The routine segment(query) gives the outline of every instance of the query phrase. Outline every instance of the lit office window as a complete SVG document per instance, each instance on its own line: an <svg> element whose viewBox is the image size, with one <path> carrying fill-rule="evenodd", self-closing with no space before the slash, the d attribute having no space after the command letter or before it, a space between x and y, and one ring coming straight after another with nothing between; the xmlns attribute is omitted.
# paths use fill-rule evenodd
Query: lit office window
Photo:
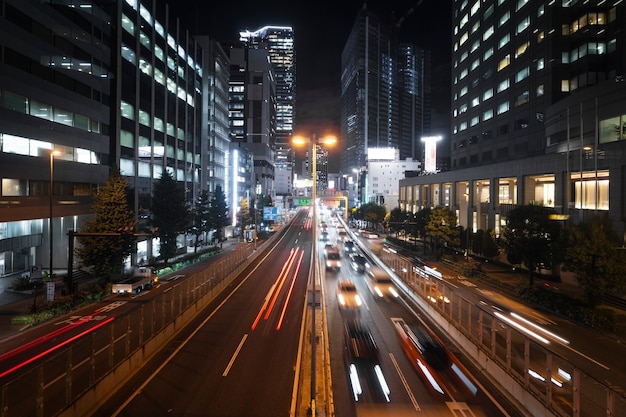
<svg viewBox="0 0 626 417"><path fill-rule="evenodd" d="M474 25L472 27L471 32L472 34L479 30L480 26L480 21L476 21Z"/></svg>
<svg viewBox="0 0 626 417"><path fill-rule="evenodd" d="M130 120L134 120L134 107L132 104L122 101L121 100L120 106L121 116Z"/></svg>
<svg viewBox="0 0 626 417"><path fill-rule="evenodd" d="M498 84L497 91L499 93L506 90L510 87L510 80L507 78L503 80Z"/></svg>
<svg viewBox="0 0 626 417"><path fill-rule="evenodd" d="M478 40L476 40L472 45L470 49L470 52L474 52L475 51L479 48L480 44L480 41Z"/></svg>
<svg viewBox="0 0 626 417"><path fill-rule="evenodd" d="M502 58L498 64L498 71L500 71L510 65L510 55L507 54L503 59Z"/></svg>
<svg viewBox="0 0 626 417"><path fill-rule="evenodd" d="M507 33L500 39L498 45L498 49L500 49L502 48L510 42L510 34Z"/></svg>
<svg viewBox="0 0 626 417"><path fill-rule="evenodd" d="M472 127L478 124L479 122L479 117L477 116L473 117L472 117L470 121L470 126L472 126Z"/></svg>
<svg viewBox="0 0 626 417"><path fill-rule="evenodd" d="M471 106L474 107L478 106L480 103L480 101L479 97L475 97L473 98L472 98L471 102Z"/></svg>
<svg viewBox="0 0 626 417"><path fill-rule="evenodd" d="M517 2L516 11L519 11L523 6L527 4L529 0L518 0Z"/></svg>
<svg viewBox="0 0 626 417"><path fill-rule="evenodd" d="M490 99L494 94L494 92L493 88L490 88L486 90L485 91L483 94L483 101Z"/></svg>
<svg viewBox="0 0 626 417"><path fill-rule="evenodd" d="M121 48L121 54L122 58L123 58L129 62L134 65L136 65L136 56L134 51L126 45L122 43Z"/></svg>
<svg viewBox="0 0 626 417"><path fill-rule="evenodd" d="M486 49L483 55L483 61L485 61L492 56L494 52L494 48L492 47L488 47L490 48Z"/></svg>
<svg viewBox="0 0 626 417"><path fill-rule="evenodd" d="M131 20L130 18L123 14L122 17L122 28L132 35L133 36L135 36L135 28L134 24Z"/></svg>
<svg viewBox="0 0 626 417"><path fill-rule="evenodd" d="M493 118L493 109L489 109L483 112L483 120L485 120L485 121L490 119Z"/></svg>
<svg viewBox="0 0 626 417"><path fill-rule="evenodd" d="M503 26L510 18L510 11L506 11L500 18L498 24L499 27Z"/></svg>
<svg viewBox="0 0 626 417"><path fill-rule="evenodd" d="M478 58L476 59L472 62L470 69L471 67L471 71L472 70L476 69L479 65L480 64L480 60Z"/></svg>
<svg viewBox="0 0 626 417"><path fill-rule="evenodd" d="M542 84L537 87L536 94L538 97L544 95L544 85Z"/></svg>
<svg viewBox="0 0 626 417"><path fill-rule="evenodd" d="M149 127L151 126L151 122L149 113L145 111L140 109L139 112L139 123Z"/></svg>
<svg viewBox="0 0 626 417"><path fill-rule="evenodd" d="M477 0L471 7L470 11L470 15L474 16L473 15L480 9L480 0Z"/></svg>
<svg viewBox="0 0 626 417"><path fill-rule="evenodd" d="M508 111L510 106L508 101L507 101L498 105L497 110L497 114L500 115Z"/></svg>
<svg viewBox="0 0 626 417"><path fill-rule="evenodd" d="M545 61L544 58L541 58L537 60L537 70L541 70L544 69L545 65Z"/></svg>
<svg viewBox="0 0 626 417"><path fill-rule="evenodd" d="M518 35L528 28L530 25L530 18L531 17L527 16L519 22L516 28L516 35Z"/></svg>
<svg viewBox="0 0 626 417"><path fill-rule="evenodd" d="M491 25L484 31L482 37L483 41L484 41L490 38L495 32L493 25Z"/></svg>
<svg viewBox="0 0 626 417"><path fill-rule="evenodd" d="M515 58L517 58L526 52L526 51L530 45L530 42L527 41L520 45L516 50Z"/></svg>
<svg viewBox="0 0 626 417"><path fill-rule="evenodd" d="M530 72L529 67L526 67L516 73L515 80L516 83L521 81L527 78L528 77Z"/></svg>

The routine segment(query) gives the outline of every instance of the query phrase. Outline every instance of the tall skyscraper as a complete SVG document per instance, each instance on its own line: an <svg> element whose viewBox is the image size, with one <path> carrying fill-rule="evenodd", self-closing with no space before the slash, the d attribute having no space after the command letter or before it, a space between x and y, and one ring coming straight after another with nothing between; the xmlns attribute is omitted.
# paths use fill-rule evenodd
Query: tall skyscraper
<svg viewBox="0 0 626 417"><path fill-rule="evenodd" d="M269 25L253 31L240 31L240 39L248 48L268 50L270 62L272 63L275 80L276 102L276 129L274 162L276 169L276 177L287 177L291 178L295 156L290 146L290 140L292 136L295 122L296 78L296 57L294 45L294 32L291 26L273 26ZM277 195L291 195L291 187L287 186L275 191ZM281 179L276 181L277 186L291 184L291 181Z"/></svg>
<svg viewBox="0 0 626 417"><path fill-rule="evenodd" d="M413 45L399 42L393 27L385 24L365 6L358 13L351 32L342 52L341 100L341 134L343 150L341 164L341 172L349 172L366 164L367 148L397 148L400 152L400 158L413 158L420 161L422 152L420 138L430 131L430 53Z"/></svg>
<svg viewBox="0 0 626 417"><path fill-rule="evenodd" d="M536 204L552 207L570 221L582 221L590 214L605 212L611 217L619 234L625 233L622 165L623 156L626 151L626 83L624 79L626 67L626 7L621 0L566 1L546 2L539 0L493 0L470 2L458 0L453 3L451 155L451 171L401 181L401 207L414 212L424 207L447 206L456 211L460 224L472 231L492 229L498 234L510 210L519 205Z"/></svg>

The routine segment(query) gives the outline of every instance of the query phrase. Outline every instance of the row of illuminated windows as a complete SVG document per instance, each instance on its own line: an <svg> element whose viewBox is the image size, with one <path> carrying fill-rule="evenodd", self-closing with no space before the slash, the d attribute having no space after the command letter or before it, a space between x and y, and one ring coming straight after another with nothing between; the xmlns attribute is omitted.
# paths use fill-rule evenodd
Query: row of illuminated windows
<svg viewBox="0 0 626 417"><path fill-rule="evenodd" d="M606 17L605 13L601 12L593 12L585 14L571 23L562 25L562 34L566 36L574 33L584 28L589 25L604 25L606 22Z"/></svg>
<svg viewBox="0 0 626 417"><path fill-rule="evenodd" d="M195 98L193 94L187 92L184 87L179 86L173 78L166 78L162 71L157 68L152 66L149 62L141 58L139 61L139 67L140 71L149 77L154 79L158 83L166 87L169 92L175 95L192 107L195 107ZM122 43L121 52L122 57L133 65L137 66L137 60L135 52L131 48ZM178 74L181 79L184 79L184 74L181 75L182 68L178 67ZM199 94L201 90L197 85L195 91ZM168 58L168 63L172 61Z"/></svg>
<svg viewBox="0 0 626 417"><path fill-rule="evenodd" d="M561 62L565 64L577 61L587 55L602 55L615 50L617 45L616 39L612 39L609 43L610 50L607 50L606 42L590 42L583 44L569 52L565 51L561 53Z"/></svg>
<svg viewBox="0 0 626 417"><path fill-rule="evenodd" d="M177 45L175 38L171 35L169 33L166 35L164 28L158 21L153 18L150 12L143 4L139 4L140 0L125 0L135 11L139 10L139 13L143 20L151 26L155 28L155 32L160 36L167 41L167 43L181 58L184 61L200 76L202 76L202 69L200 65L196 64L193 58L186 53L185 49L181 45ZM122 27L133 36L136 36L134 23L126 16L122 14ZM150 39L142 33L140 36L140 42L150 50Z"/></svg>
<svg viewBox="0 0 626 417"><path fill-rule="evenodd" d="M120 158L120 171L123 176L136 176L144 178L160 178L163 172L163 166L159 164L151 164L150 162L142 161L141 160L136 162L130 159ZM199 171L195 170L187 170L180 168L176 169L169 167L167 169L173 176L176 181L185 181L189 182L193 181L194 175L195 173L195 178L199 178Z"/></svg>
<svg viewBox="0 0 626 417"><path fill-rule="evenodd" d="M176 148L171 142L164 146L163 141L155 138L153 146L150 141L151 140L146 137L139 135L137 147L135 145L135 138L132 132L124 130L120 130L120 143L122 147L137 149L138 158L154 158L158 159L164 157L175 159L182 161L192 162L196 164L200 164L200 155L190 151L186 151L182 148Z"/></svg>
<svg viewBox="0 0 626 417"><path fill-rule="evenodd" d="M53 149L60 152L56 159L60 159L87 164L100 164L100 158L98 154L90 150L57 144L49 142L4 133L0 133L0 152L14 154L37 157L48 157Z"/></svg>
<svg viewBox="0 0 626 417"><path fill-rule="evenodd" d="M45 103L5 90L0 90L0 100L2 107L32 116L90 132L100 133L101 129L100 122L78 113L76 113Z"/></svg>
<svg viewBox="0 0 626 417"><path fill-rule="evenodd" d="M2 178L1 185L1 196L8 197L27 196L34 197L51 195L49 194L50 185L48 180L19 179L9 178ZM86 183L66 182L54 181L54 195L61 196L87 196L92 195L92 185Z"/></svg>
<svg viewBox="0 0 626 417"><path fill-rule="evenodd" d="M569 209L600 210L609 210L610 182L608 171L586 172L582 177L577 173L571 173L569 181L570 191L568 205ZM547 207L554 207L556 199L556 184L553 176L543 176L540 181L534 181L534 190L531 190L530 197L535 204L541 204ZM518 204L518 188L516 182L502 179L497 188L497 196L493 199L500 204ZM409 204L421 202L420 195L426 197L428 185L401 186L399 192L400 200ZM476 191L475 198L482 202L488 202L490 198L490 187L485 186ZM468 191L464 193L458 193L457 198L467 201ZM454 188L454 184L445 187L449 190ZM432 188L436 188L437 184L432 184ZM460 185L467 181L459 181ZM449 199L446 204L451 205Z"/></svg>
<svg viewBox="0 0 626 417"><path fill-rule="evenodd" d="M139 109L138 122L143 125L149 127L154 127L155 130L165 133L173 137L183 140L185 139L185 135L184 130L180 128L176 128L173 124L169 123L165 124L163 120L156 116L152 117L149 113L143 110ZM135 120L135 109L133 105L122 100L120 103L121 116L130 120Z"/></svg>

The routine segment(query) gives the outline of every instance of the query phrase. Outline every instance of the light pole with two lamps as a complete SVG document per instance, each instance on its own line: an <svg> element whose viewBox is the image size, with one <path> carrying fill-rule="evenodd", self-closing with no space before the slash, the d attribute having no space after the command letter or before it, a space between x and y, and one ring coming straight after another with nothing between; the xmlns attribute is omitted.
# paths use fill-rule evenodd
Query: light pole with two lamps
<svg viewBox="0 0 626 417"><path fill-rule="evenodd" d="M317 182L317 146L322 144L329 145L335 144L338 139L334 136L326 136L318 138L314 134L309 138L298 136L292 137L292 143L296 145L311 145L312 150L311 154L312 158L312 200L313 208L312 212L313 218L313 222L312 266L312 289L311 304L312 308L311 347L311 399L310 409L312 417L316 415L315 407L316 395L316 334L315 330L316 326L315 322L316 302L316 286L317 264L316 255L317 257L317 216L316 190Z"/></svg>

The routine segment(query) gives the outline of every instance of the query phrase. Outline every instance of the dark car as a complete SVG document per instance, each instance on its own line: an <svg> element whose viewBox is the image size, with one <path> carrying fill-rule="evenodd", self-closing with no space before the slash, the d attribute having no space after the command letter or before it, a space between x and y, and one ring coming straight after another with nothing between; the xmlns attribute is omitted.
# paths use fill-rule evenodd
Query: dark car
<svg viewBox="0 0 626 417"><path fill-rule="evenodd" d="M350 240L346 240L345 242L344 240L343 247L344 253L349 254L355 251L356 249L356 247L354 241Z"/></svg>
<svg viewBox="0 0 626 417"><path fill-rule="evenodd" d="M350 264L353 270L360 273L365 273L367 265L367 260L364 256L357 253L353 253L350 257Z"/></svg>

